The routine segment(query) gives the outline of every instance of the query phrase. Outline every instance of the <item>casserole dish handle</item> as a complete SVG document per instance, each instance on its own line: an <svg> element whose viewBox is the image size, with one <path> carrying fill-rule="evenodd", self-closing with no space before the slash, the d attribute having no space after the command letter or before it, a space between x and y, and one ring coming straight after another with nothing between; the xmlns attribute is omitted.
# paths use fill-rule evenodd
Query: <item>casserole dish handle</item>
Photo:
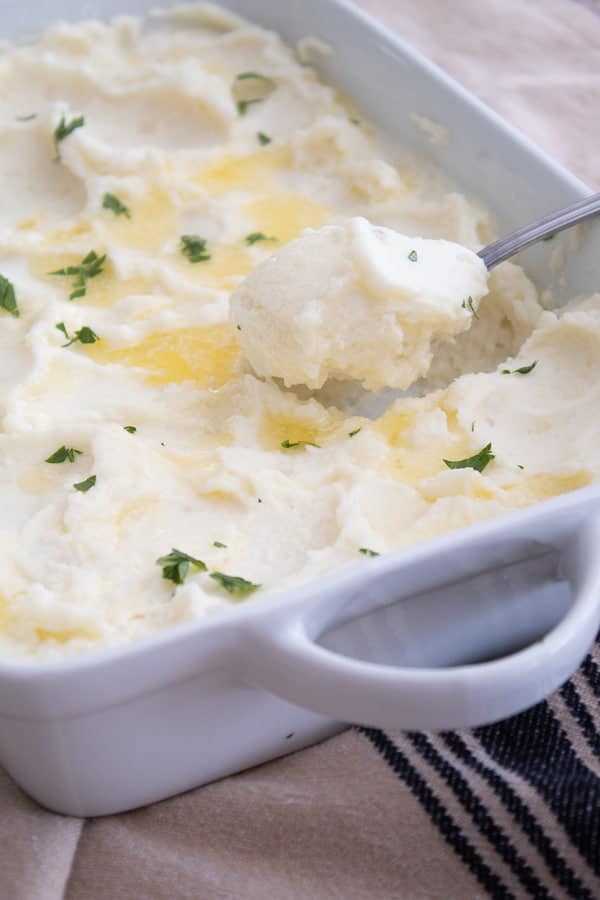
<svg viewBox="0 0 600 900"><path fill-rule="evenodd" d="M329 589L327 581L295 596L297 602L262 621L260 615L245 632L243 662L246 676L255 684L298 705L339 720L373 726L412 729L449 729L474 727L508 717L538 702L558 687L575 671L596 636L600 620L600 512L595 514L550 545L517 537L498 525L487 529L487 538L470 543L471 557L479 561L461 574L452 569L452 560L464 558L465 541L452 534L447 541L413 549L399 558L387 557L367 561ZM516 588L517 600L507 595ZM542 516L529 516L533 524ZM403 633L410 629L408 645Z"/></svg>

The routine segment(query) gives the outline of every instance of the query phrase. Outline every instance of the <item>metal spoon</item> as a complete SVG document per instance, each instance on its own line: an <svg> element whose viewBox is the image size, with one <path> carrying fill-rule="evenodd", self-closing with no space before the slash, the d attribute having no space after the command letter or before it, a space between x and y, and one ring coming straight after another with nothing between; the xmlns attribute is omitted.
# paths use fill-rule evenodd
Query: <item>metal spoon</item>
<svg viewBox="0 0 600 900"><path fill-rule="evenodd" d="M485 264L488 270L516 254L527 246L549 237L596 215L600 214L600 193L596 193L558 211L551 213L532 223L522 227L497 240L480 250L478 254Z"/></svg>

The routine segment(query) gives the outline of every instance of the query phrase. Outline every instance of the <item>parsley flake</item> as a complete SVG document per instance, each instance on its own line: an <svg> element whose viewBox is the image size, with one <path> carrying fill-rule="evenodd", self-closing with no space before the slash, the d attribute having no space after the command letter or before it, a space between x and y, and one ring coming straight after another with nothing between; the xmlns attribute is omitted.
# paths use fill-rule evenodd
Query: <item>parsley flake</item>
<svg viewBox="0 0 600 900"><path fill-rule="evenodd" d="M14 287L8 279L1 275L0 276L0 307L7 311L11 315L17 319L20 315L17 303Z"/></svg>
<svg viewBox="0 0 600 900"><path fill-rule="evenodd" d="M261 131L257 132L257 136L259 143L263 146L270 144L272 142L272 138L265 133Z"/></svg>
<svg viewBox="0 0 600 900"><path fill-rule="evenodd" d="M54 132L54 139L56 155L56 160L60 160L59 144L74 131L85 125L85 120L84 116L77 117L67 122L63 116L60 121Z"/></svg>
<svg viewBox="0 0 600 900"><path fill-rule="evenodd" d="M127 426L123 426L123 430L124 430L131 434L135 434L137 430L136 426L128 425Z"/></svg>
<svg viewBox="0 0 600 900"><path fill-rule="evenodd" d="M253 583L247 579L237 576L233 576L217 571L210 572L210 577L216 581L223 588L229 593L234 596L240 598L247 596L260 588L260 584Z"/></svg>
<svg viewBox="0 0 600 900"><path fill-rule="evenodd" d="M550 241L555 238L555 233L552 233L541 239L545 242Z"/></svg>
<svg viewBox="0 0 600 900"><path fill-rule="evenodd" d="M69 296L70 300L77 299L86 295L88 280L97 276L103 271L104 264L106 260L106 254L99 256L96 252L92 250L85 256L80 264L76 266L69 266L50 272L50 275L64 276L74 278L72 285L73 290Z"/></svg>
<svg viewBox="0 0 600 900"><path fill-rule="evenodd" d="M91 489L96 483L96 475L93 475L82 481L78 483L74 483L73 486L77 491L85 493Z"/></svg>
<svg viewBox="0 0 600 900"><path fill-rule="evenodd" d="M123 215L128 218L131 218L131 214L129 208L124 204L121 201L117 196L109 192L104 194L102 205L103 208L112 211L116 216Z"/></svg>
<svg viewBox="0 0 600 900"><path fill-rule="evenodd" d="M282 441L280 446L284 449L291 449L303 446L310 446L320 448L320 445L311 441L299 440L301 441L291 442L288 438L287 440Z"/></svg>
<svg viewBox="0 0 600 900"><path fill-rule="evenodd" d="M473 305L473 300L470 295L466 300L463 300L460 307L471 312L475 319L479 318L477 313Z"/></svg>
<svg viewBox="0 0 600 900"><path fill-rule="evenodd" d="M193 557L186 553L173 548L168 555L158 558L156 562L162 569L163 578L173 581L176 584L183 584L191 566L195 568L199 571L206 571L206 564L201 560Z"/></svg>
<svg viewBox="0 0 600 900"><path fill-rule="evenodd" d="M23 122L27 122L32 120L36 118L38 114L35 113L23 116L16 116L16 121Z"/></svg>
<svg viewBox="0 0 600 900"><path fill-rule="evenodd" d="M63 322L55 324L55 328L65 335L66 340L67 338L67 342L61 346L68 347L77 342L84 344L92 344L100 340L100 337L88 326L84 326L76 331L73 336L70 336Z"/></svg>
<svg viewBox="0 0 600 900"><path fill-rule="evenodd" d="M418 258L418 256L417 251L413 249L408 255L408 259L412 262L417 262Z"/></svg>
<svg viewBox="0 0 600 900"><path fill-rule="evenodd" d="M352 438L362 430L362 427L359 427L348 433L348 437Z"/></svg>
<svg viewBox="0 0 600 900"><path fill-rule="evenodd" d="M365 547L361 547L358 552L368 557L376 557L380 555L380 553L378 552Z"/></svg>
<svg viewBox="0 0 600 900"><path fill-rule="evenodd" d="M196 235L183 235L181 238L180 249L182 254L187 257L191 263L195 263L210 260L212 256L206 252L206 240Z"/></svg>
<svg viewBox="0 0 600 900"><path fill-rule="evenodd" d="M264 98L254 98L256 99L242 100L237 101L236 105L239 115L241 116L245 115L249 107L252 105L262 102Z"/></svg>
<svg viewBox="0 0 600 900"><path fill-rule="evenodd" d="M214 547L222 549L227 548L227 545L219 541L214 541L213 544Z"/></svg>
<svg viewBox="0 0 600 900"><path fill-rule="evenodd" d="M535 368L537 364L537 360L529 365L526 365L513 370L505 369L502 370L502 374L514 374L525 375L531 372Z"/></svg>
<svg viewBox="0 0 600 900"><path fill-rule="evenodd" d="M444 459L443 461L449 469L453 469L472 468L479 472L483 472L487 465L496 457L492 450L492 445L489 443L477 453L470 457L460 460L450 460Z"/></svg>
<svg viewBox="0 0 600 900"><path fill-rule="evenodd" d="M268 236L261 232L255 232L248 234L245 238L246 243L250 246L258 242L265 241L276 241L277 238L270 236Z"/></svg>
<svg viewBox="0 0 600 900"><path fill-rule="evenodd" d="M271 78L260 73L252 71L246 71L236 75L236 81L249 80L257 80L269 83L274 85L274 80Z"/></svg>
<svg viewBox="0 0 600 900"><path fill-rule="evenodd" d="M74 464L76 455L82 455L83 451L70 447L63 446L59 448L47 458L45 460L46 463L57 464L67 461Z"/></svg>

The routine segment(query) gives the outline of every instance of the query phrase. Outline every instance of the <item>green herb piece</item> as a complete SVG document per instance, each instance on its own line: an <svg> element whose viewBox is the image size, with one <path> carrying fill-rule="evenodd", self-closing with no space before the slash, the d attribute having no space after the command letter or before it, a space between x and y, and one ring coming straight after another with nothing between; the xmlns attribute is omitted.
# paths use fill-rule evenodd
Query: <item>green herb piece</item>
<svg viewBox="0 0 600 900"><path fill-rule="evenodd" d="M163 578L173 581L176 584L183 584L191 565L199 571L206 571L206 566L204 562L185 553L173 548L168 555L159 558L155 561L162 567Z"/></svg>
<svg viewBox="0 0 600 900"><path fill-rule="evenodd" d="M262 102L264 98L254 98L256 99L243 100L239 100L236 104L239 115L241 116L245 115L248 109L251 105L256 104Z"/></svg>
<svg viewBox="0 0 600 900"><path fill-rule="evenodd" d="M77 330L73 336L70 336L63 322L55 324L55 328L63 333L68 342L62 345L64 347L68 347L77 342L84 344L92 344L100 340L100 337L88 326L84 326L80 329Z"/></svg>
<svg viewBox="0 0 600 900"><path fill-rule="evenodd" d="M352 117L348 119L351 123L357 126L360 126L361 123L359 119L354 117Z"/></svg>
<svg viewBox="0 0 600 900"><path fill-rule="evenodd" d="M263 132L257 132L257 136L259 143L263 146L270 144L272 142L272 138Z"/></svg>
<svg viewBox="0 0 600 900"><path fill-rule="evenodd" d="M514 370L504 369L502 370L502 374L516 374L525 375L531 372L535 368L537 364L537 359L532 364L520 367Z"/></svg>
<svg viewBox="0 0 600 900"><path fill-rule="evenodd" d="M68 460L71 463L75 463L75 455L82 455L83 451L70 447L63 446L59 448L46 459L45 460L46 463L57 464L62 463Z"/></svg>
<svg viewBox="0 0 600 900"><path fill-rule="evenodd" d="M348 433L348 437L352 438L362 430L362 427L359 427Z"/></svg>
<svg viewBox="0 0 600 900"><path fill-rule="evenodd" d="M517 467L522 470L525 468L523 465L519 464L517 464Z"/></svg>
<svg viewBox="0 0 600 900"><path fill-rule="evenodd" d="M496 457L492 450L492 445L489 443L476 454L470 457L460 460L450 460L444 459L443 461L449 469L453 469L472 468L479 472L483 472L487 465Z"/></svg>
<svg viewBox="0 0 600 900"><path fill-rule="evenodd" d="M135 434L137 430L136 426L128 425L123 427L123 431L124 430L131 434Z"/></svg>
<svg viewBox="0 0 600 900"><path fill-rule="evenodd" d="M83 481L78 483L74 483L73 486L77 491L85 493L91 489L96 483L96 475L92 475Z"/></svg>
<svg viewBox="0 0 600 900"><path fill-rule="evenodd" d="M365 547L361 547L363 548L359 548L359 553L369 557L376 557L380 555L380 553L378 552Z"/></svg>
<svg viewBox="0 0 600 900"><path fill-rule="evenodd" d="M552 233L542 238L542 241L547 242L547 241L551 241L556 236L555 233Z"/></svg>
<svg viewBox="0 0 600 900"><path fill-rule="evenodd" d="M417 252L413 249L408 255L408 259L413 262L417 262L418 258Z"/></svg>
<svg viewBox="0 0 600 900"><path fill-rule="evenodd" d="M14 287L8 279L1 275L0 276L0 307L7 311L11 315L17 319L20 315L17 303Z"/></svg>
<svg viewBox="0 0 600 900"><path fill-rule="evenodd" d="M261 232L254 232L249 234L245 238L245 240L248 245L252 245L258 242L265 241L276 241L278 238L268 236Z"/></svg>
<svg viewBox="0 0 600 900"><path fill-rule="evenodd" d="M244 578L237 576L231 576L221 572L215 571L210 573L210 577L216 581L230 594L239 598L247 596L261 587L260 584L253 583Z"/></svg>
<svg viewBox="0 0 600 900"><path fill-rule="evenodd" d="M54 139L56 154L56 160L60 159L59 144L75 130L85 125L85 118L82 116L75 118L68 122L67 123L63 115L59 124L54 131Z"/></svg>
<svg viewBox="0 0 600 900"><path fill-rule="evenodd" d="M475 428L475 421L472 421L471 426L471 432L474 432Z"/></svg>
<svg viewBox="0 0 600 900"><path fill-rule="evenodd" d="M246 71L236 75L236 81L249 80L258 80L272 84L275 83L273 79L260 73L251 71Z"/></svg>
<svg viewBox="0 0 600 900"><path fill-rule="evenodd" d="M227 548L227 545L219 541L214 541L213 544L214 547L219 548Z"/></svg>
<svg viewBox="0 0 600 900"><path fill-rule="evenodd" d="M33 113L35 114L31 114L23 116L16 116L16 121L23 122L27 122L32 120L36 118L38 114Z"/></svg>
<svg viewBox="0 0 600 900"><path fill-rule="evenodd" d="M116 216L124 215L128 218L131 218L131 214L129 208L121 202L117 196L108 192L104 194L102 205L103 208L112 211Z"/></svg>
<svg viewBox="0 0 600 900"><path fill-rule="evenodd" d="M239 332L240 331L242 330L241 326L238 324L237 323L236 328Z"/></svg>
<svg viewBox="0 0 600 900"><path fill-rule="evenodd" d="M180 247L182 254L187 257L191 263L195 263L210 260L212 256L206 252L206 240L196 235L182 235Z"/></svg>
<svg viewBox="0 0 600 900"><path fill-rule="evenodd" d="M103 271L103 267L106 260L106 254L100 256L93 250L86 255L78 266L68 266L64 268L50 272L49 275L65 276L75 278L72 285L73 289L69 297L70 300L78 299L86 294L88 280L97 276Z"/></svg>
<svg viewBox="0 0 600 900"><path fill-rule="evenodd" d="M312 446L318 448L321 446L316 443L309 441L299 440L301 441L291 442L288 438L287 440L282 441L280 446L285 449L291 449L296 448L302 446Z"/></svg>
<svg viewBox="0 0 600 900"><path fill-rule="evenodd" d="M461 306L462 308L471 312L475 319L479 319L478 315L473 305L473 301L471 295L467 299L462 301Z"/></svg>

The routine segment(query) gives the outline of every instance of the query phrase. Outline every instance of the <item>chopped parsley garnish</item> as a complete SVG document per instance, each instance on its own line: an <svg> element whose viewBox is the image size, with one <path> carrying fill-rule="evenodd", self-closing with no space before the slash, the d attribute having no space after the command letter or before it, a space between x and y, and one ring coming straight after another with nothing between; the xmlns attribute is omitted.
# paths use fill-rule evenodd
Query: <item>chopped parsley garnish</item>
<svg viewBox="0 0 600 900"><path fill-rule="evenodd" d="M472 468L479 472L483 472L487 465L496 457L492 450L492 445L489 443L477 453L470 457L460 460L450 460L444 459L443 461L449 469L453 469Z"/></svg>
<svg viewBox="0 0 600 900"><path fill-rule="evenodd" d="M96 475L93 475L82 481L78 483L74 483L73 486L77 491L85 493L91 489L96 483Z"/></svg>
<svg viewBox="0 0 600 900"><path fill-rule="evenodd" d="M123 426L123 430L124 430L131 434L135 434L137 430L136 426L128 425L127 426Z"/></svg>
<svg viewBox="0 0 600 900"><path fill-rule="evenodd" d="M213 544L214 547L219 548L227 548L227 545L219 541L214 541Z"/></svg>
<svg viewBox="0 0 600 900"><path fill-rule="evenodd" d="M162 567L163 578L173 581L176 584L183 584L191 566L200 571L206 571L206 564L201 560L193 557L185 553L174 548L165 556L161 557L156 560L157 564Z"/></svg>
<svg viewBox="0 0 600 900"><path fill-rule="evenodd" d="M117 196L107 191L104 195L102 204L103 208L112 211L116 216L123 215L128 218L131 218L131 214L129 208L124 204L120 200Z"/></svg>
<svg viewBox="0 0 600 900"><path fill-rule="evenodd" d="M36 118L38 114L35 113L23 116L16 116L16 121L23 122L27 122L32 120Z"/></svg>
<svg viewBox="0 0 600 900"><path fill-rule="evenodd" d="M180 248L183 255L186 256L191 263L195 263L210 260L212 256L206 252L207 240L195 235L182 235Z"/></svg>
<svg viewBox="0 0 600 900"><path fill-rule="evenodd" d="M54 132L54 139L56 154L56 160L60 159L59 144L74 131L85 125L85 120L84 116L77 117L67 122L63 116L60 121Z"/></svg>
<svg viewBox="0 0 600 900"><path fill-rule="evenodd" d="M418 258L417 251L413 249L408 255L408 259L412 262L417 262Z"/></svg>
<svg viewBox="0 0 600 900"><path fill-rule="evenodd" d="M376 557L380 555L380 553L378 552L365 547L361 547L358 552L366 556L371 557Z"/></svg>
<svg viewBox="0 0 600 900"><path fill-rule="evenodd" d="M461 306L462 308L471 312L475 319L479 319L478 315L473 305L473 301L471 295L467 299L462 301Z"/></svg>
<svg viewBox="0 0 600 900"><path fill-rule="evenodd" d="M57 464L67 461L74 464L76 455L82 455L83 451L71 447L67 447L63 445L48 457L45 461L46 463Z"/></svg>
<svg viewBox="0 0 600 900"><path fill-rule="evenodd" d="M214 579L223 588L232 595L240 598L247 596L261 587L261 585L252 582L242 577L228 575L221 572L215 571L210 573L210 578Z"/></svg>
<svg viewBox="0 0 600 900"><path fill-rule="evenodd" d="M542 241L546 242L551 240L555 237L555 233L552 233L542 238Z"/></svg>
<svg viewBox="0 0 600 900"><path fill-rule="evenodd" d="M272 138L265 133L261 131L257 132L257 136L259 143L263 146L270 144L272 142Z"/></svg>
<svg viewBox="0 0 600 900"><path fill-rule="evenodd" d="M352 117L348 119L351 123L357 126L360 126L361 123L359 119L354 117Z"/></svg>
<svg viewBox="0 0 600 900"><path fill-rule="evenodd" d="M362 430L362 427L359 427L348 433L348 437L352 438Z"/></svg>
<svg viewBox="0 0 600 900"><path fill-rule="evenodd" d="M517 467L521 470L523 470L525 467L523 465L519 464L517 464Z"/></svg>
<svg viewBox="0 0 600 900"><path fill-rule="evenodd" d="M239 100L236 104L239 115L241 116L245 115L248 109L251 105L256 104L262 102L264 98L254 98L256 99L243 100Z"/></svg>
<svg viewBox="0 0 600 900"><path fill-rule="evenodd" d="M236 76L236 81L249 80L258 80L272 84L274 84L274 80L271 78L260 73L251 71L248 71L240 73Z"/></svg>
<svg viewBox="0 0 600 900"><path fill-rule="evenodd" d="M73 289L68 299L73 300L85 296L87 288L87 280L93 278L102 273L104 264L106 260L106 254L100 256L93 250L86 255L78 266L69 266L53 271L48 274L52 275L65 276L75 278L72 285Z"/></svg>
<svg viewBox="0 0 600 900"><path fill-rule="evenodd" d="M237 324L236 327L237 330L240 331L242 330L241 325Z"/></svg>
<svg viewBox="0 0 600 900"><path fill-rule="evenodd" d="M248 234L245 238L245 240L248 245L252 245L258 242L265 241L275 241L278 239L272 236L268 236L261 232L255 232Z"/></svg>
<svg viewBox="0 0 600 900"><path fill-rule="evenodd" d="M0 276L0 307L7 311L11 315L16 318L18 318L20 314L17 303L14 287L8 279L1 275Z"/></svg>
<svg viewBox="0 0 600 900"><path fill-rule="evenodd" d="M282 441L280 446L285 449L291 449L303 446L312 446L318 448L321 446L311 441L299 440L301 441L291 442L288 438L287 440Z"/></svg>
<svg viewBox="0 0 600 900"><path fill-rule="evenodd" d="M535 368L537 364L537 360L529 365L522 366L514 370L504 369L502 370L502 374L514 374L525 375L531 372Z"/></svg>
<svg viewBox="0 0 600 900"><path fill-rule="evenodd" d="M65 335L68 343L61 345L64 347L68 347L77 342L84 344L92 344L100 340L100 337L88 326L84 326L76 331L73 336L70 336L63 322L55 324L55 328Z"/></svg>

